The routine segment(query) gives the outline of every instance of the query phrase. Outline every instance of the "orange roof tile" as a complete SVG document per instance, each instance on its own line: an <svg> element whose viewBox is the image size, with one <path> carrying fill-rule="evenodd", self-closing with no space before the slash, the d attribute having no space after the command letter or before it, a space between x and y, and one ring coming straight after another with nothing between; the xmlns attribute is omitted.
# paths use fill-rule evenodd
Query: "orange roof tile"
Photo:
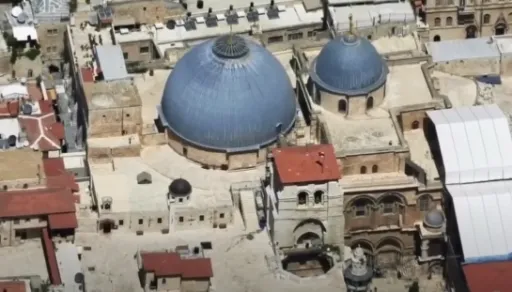
<svg viewBox="0 0 512 292"><path fill-rule="evenodd" d="M2 193L0 197L0 217L20 217L46 215L58 213L66 213L75 212L75 206L74 199L69 189L61 189L57 190L47 189L34 189L36 190L16 191L10 191Z"/></svg>
<svg viewBox="0 0 512 292"><path fill-rule="evenodd" d="M274 164L281 181L284 184L331 181L340 179L341 173L336 158L333 146L328 144L315 145L300 147L294 147L276 148L272 150L274 160Z"/></svg>
<svg viewBox="0 0 512 292"><path fill-rule="evenodd" d="M25 86L27 86L27 90L30 98L32 101L38 101L43 100L43 95L41 89L37 84L29 83Z"/></svg>
<svg viewBox="0 0 512 292"><path fill-rule="evenodd" d="M40 150L45 151L61 149L61 142L63 135L63 128L61 124L56 121L55 115L52 108L52 111L42 115L37 116L31 115L21 115L18 117L20 124L27 134L27 138L30 144L30 147L36 147Z"/></svg>
<svg viewBox="0 0 512 292"><path fill-rule="evenodd" d="M70 229L74 229L78 227L78 223L77 220L76 215L73 211L73 213L71 213L49 214L48 219L49 228L52 230Z"/></svg>
<svg viewBox="0 0 512 292"><path fill-rule="evenodd" d="M5 292L26 292L26 286L24 282L20 281L4 281L0 282L0 291Z"/></svg>
<svg viewBox="0 0 512 292"><path fill-rule="evenodd" d="M478 264L472 264L464 265L463 268L467 283L470 292L506 292L511 291L512 279L508 277L512 274L512 262L509 261L505 262L498 262Z"/></svg>
<svg viewBox="0 0 512 292"><path fill-rule="evenodd" d="M210 258L188 259L181 259L178 253L170 252L152 252L150 253L143 253L141 254L144 271L155 273L155 277L170 276L180 276L184 278L208 278L213 277L213 273Z"/></svg>
<svg viewBox="0 0 512 292"><path fill-rule="evenodd" d="M17 117L19 113L20 107L19 101L15 100L17 101L9 101L1 103L0 104L0 117Z"/></svg>
<svg viewBox="0 0 512 292"><path fill-rule="evenodd" d="M84 83L94 82L94 75L92 69L86 68L81 68L82 78Z"/></svg>
<svg viewBox="0 0 512 292"><path fill-rule="evenodd" d="M79 186L76 182L74 175L65 169L64 162L62 158L48 158L43 160L43 168L46 178L47 186L50 188L66 188L70 189L75 192L79 190Z"/></svg>

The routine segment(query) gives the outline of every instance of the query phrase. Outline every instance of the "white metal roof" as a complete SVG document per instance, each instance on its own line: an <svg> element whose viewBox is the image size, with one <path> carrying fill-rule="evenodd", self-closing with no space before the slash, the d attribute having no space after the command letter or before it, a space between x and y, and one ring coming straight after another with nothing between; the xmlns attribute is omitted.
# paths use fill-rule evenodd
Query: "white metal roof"
<svg viewBox="0 0 512 292"><path fill-rule="evenodd" d="M60 274L65 288L64 291L67 292L77 292L82 291L83 281L82 283L84 277L83 274L80 261L78 255L78 249L74 244L66 242L61 243L57 243L55 251L57 260ZM77 276L78 273L81 276Z"/></svg>
<svg viewBox="0 0 512 292"><path fill-rule="evenodd" d="M14 38L18 41L28 41L30 36L31 41L34 41L38 39L38 37L37 32L34 26L15 26L11 28L13 33Z"/></svg>
<svg viewBox="0 0 512 292"><path fill-rule="evenodd" d="M453 200L462 247L466 264L467 263L502 260L509 259L512 249L512 230L508 225L512 220L512 181L494 181L492 182L486 182L470 184L448 185L447 188Z"/></svg>
<svg viewBox="0 0 512 292"><path fill-rule="evenodd" d="M442 62L448 62L457 60L487 58L500 58L500 52L495 42L490 42L490 38L476 38L472 39L456 40L451 40L436 42L431 42L426 45L428 52L432 57L433 63Z"/></svg>
<svg viewBox="0 0 512 292"><path fill-rule="evenodd" d="M103 76L106 81L109 81L125 79L129 77L126 67L124 58L122 50L119 45L105 45L101 46L97 46L96 49L97 59L103 73Z"/></svg>
<svg viewBox="0 0 512 292"><path fill-rule="evenodd" d="M471 183L512 178L512 140L507 118L496 104L490 105L447 109L427 112L427 114L435 126L442 155L443 165L445 173L445 184Z"/></svg>

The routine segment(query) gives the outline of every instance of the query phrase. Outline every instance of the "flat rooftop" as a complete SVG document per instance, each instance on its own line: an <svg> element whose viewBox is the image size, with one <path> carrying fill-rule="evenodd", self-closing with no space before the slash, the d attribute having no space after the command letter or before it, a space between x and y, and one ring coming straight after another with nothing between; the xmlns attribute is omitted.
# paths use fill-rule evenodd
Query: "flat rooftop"
<svg viewBox="0 0 512 292"><path fill-rule="evenodd" d="M95 266L95 271L89 272L87 268L84 269L86 285L91 291L141 291L139 279L137 262L134 257L138 250L151 251L158 251L171 249L179 245L188 245L191 249L204 241L211 242L212 250L204 250L204 256L211 259L213 272L212 287L213 291L234 292L246 291L251 292L271 291L296 292L303 292L315 290L329 292L336 292L345 291L341 270L332 270L330 275L311 281L295 281L277 276L274 271L275 259L266 232L250 233L254 236L251 240L247 239L247 232L243 230L243 226L235 225L222 230L216 229L209 229L189 231L182 231L165 235L154 233L148 233L141 236L117 232L112 234L108 237L96 234L78 234L76 239L77 245L90 246L92 250L83 252L82 263L84 267ZM122 245L122 253L118 250ZM241 221L239 213L237 220Z"/></svg>
<svg viewBox="0 0 512 292"><path fill-rule="evenodd" d="M121 108L139 106L141 105L141 99L135 86L131 80L117 80L119 81L91 83L84 83L83 86L88 105L90 110L104 109Z"/></svg>
<svg viewBox="0 0 512 292"><path fill-rule="evenodd" d="M172 180L162 175L148 166L138 157L124 157L122 158L114 158L112 163L99 163L89 162L90 173L94 183L94 187L98 201L101 202L103 197L111 197L113 201L112 206L112 212L118 213L131 212L164 211L168 210L167 201L168 186ZM137 177L141 172L146 172L150 174L152 178L152 183L148 184L138 184Z"/></svg>
<svg viewBox="0 0 512 292"><path fill-rule="evenodd" d="M430 102L433 100L421 68L421 63L416 64L393 66L389 67L389 72L386 87L386 95L383 103L381 107L389 109L397 107L412 105ZM406 80L411 80L411 82L406 82Z"/></svg>
<svg viewBox="0 0 512 292"><path fill-rule="evenodd" d="M320 110L325 121L327 123L332 142L336 152L343 151L350 151L365 150L395 146L399 146L399 139L396 130L388 113L382 112L380 117L371 117L360 119L348 119L337 114L327 111L319 106L315 106L316 109Z"/></svg>
<svg viewBox="0 0 512 292"><path fill-rule="evenodd" d="M86 24L82 30L79 26L79 24L88 22L90 12L88 11L86 12L78 12L74 14L76 26L71 28L72 32L71 37L74 49L76 53L76 59L79 67L85 67L88 63L93 61L94 52L90 46L89 39L89 34L95 37L97 43L99 43L100 36L104 45L112 45L112 38L108 29L104 29L97 31L95 27Z"/></svg>
<svg viewBox="0 0 512 292"><path fill-rule="evenodd" d="M80 261L78 255L78 251L76 246L72 243L67 242L57 243L55 251L56 257L58 264L59 272L63 283L66 287L66 291L70 291L77 292L83 290L79 288L81 288L82 284L76 281L77 274L82 273L82 269Z"/></svg>
<svg viewBox="0 0 512 292"><path fill-rule="evenodd" d="M231 25L227 23L225 14L232 3L225 2L225 4L218 13L214 11L217 22L217 26L207 27L204 17L207 15L197 16L193 21L197 29L186 29L183 20L178 20L174 29L170 29L163 23L143 27L138 31L124 34L116 33L115 38L119 43L135 41L141 39L147 39L149 34L157 45L205 39L230 33L243 34L247 33L253 29L255 24L247 19L246 9L234 9L238 18L238 23ZM279 18L269 18L266 11L269 1L265 7L258 7L255 3L255 8L259 15L259 19L257 23L258 29L264 32L269 31L300 26L304 26L318 24L322 22L323 13L321 9L313 11L306 11L302 3L296 3L276 4L279 11ZM209 2L204 6L207 11L211 4ZM196 6L190 3L188 7L191 9ZM249 3L248 5L243 7L249 7Z"/></svg>
<svg viewBox="0 0 512 292"><path fill-rule="evenodd" d="M475 83L478 89L479 95L476 102L478 104L497 104L504 113L508 118L510 124L512 124L512 77L502 77L502 85L489 85L484 83L478 82Z"/></svg>
<svg viewBox="0 0 512 292"><path fill-rule="evenodd" d="M381 37L372 41L372 43L377 50L381 54L386 54L402 52L411 51L421 51L420 43L416 36L411 34L407 35L402 37L395 36L387 37Z"/></svg>
<svg viewBox="0 0 512 292"><path fill-rule="evenodd" d="M434 83L434 87L438 88L440 94L447 96L451 103L453 107L457 107L470 106L475 105L477 98L477 93L478 91L476 82L470 78L462 77L438 71L434 71L431 75Z"/></svg>
<svg viewBox="0 0 512 292"><path fill-rule="evenodd" d="M27 240L22 245L5 247L0 248L0 257L11 264L7 265L0 265L0 277L5 278L9 277L16 278L23 278L23 276L39 276L44 280L48 279L48 274L44 252L41 240L37 239L33 240Z"/></svg>
<svg viewBox="0 0 512 292"><path fill-rule="evenodd" d="M189 181L194 189L206 190L229 196L230 197L229 191L232 184L237 182L254 181L259 181L264 174L264 165L251 169L241 171L233 172L209 169L203 169L201 165L195 163L178 154L167 145L149 146L142 149L141 153L141 157L144 163L155 171L170 179L183 178Z"/></svg>
<svg viewBox="0 0 512 292"><path fill-rule="evenodd" d="M342 6L338 7L334 6L328 7L333 20L333 24L338 32L348 31L350 25L349 16L352 15L354 23L357 28L369 28L374 26L380 20L380 24L393 23L412 23L416 22L415 14L410 3L408 2L397 2L393 3L388 3L374 4L360 5Z"/></svg>
<svg viewBox="0 0 512 292"><path fill-rule="evenodd" d="M21 179L37 179L39 174L42 178L46 178L43 169L42 171L43 161L42 152L35 151L31 149L15 149L17 150L0 151L0 168L0 181L7 181Z"/></svg>

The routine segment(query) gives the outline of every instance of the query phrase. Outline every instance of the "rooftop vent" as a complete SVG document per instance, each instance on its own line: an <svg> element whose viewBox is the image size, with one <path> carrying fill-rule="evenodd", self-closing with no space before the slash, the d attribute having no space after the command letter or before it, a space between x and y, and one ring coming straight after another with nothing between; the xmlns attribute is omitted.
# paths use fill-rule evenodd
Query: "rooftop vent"
<svg viewBox="0 0 512 292"><path fill-rule="evenodd" d="M251 2L250 5L249 9L247 13L247 18L249 22L257 22L259 19L259 15L255 8L254 7L254 2Z"/></svg>
<svg viewBox="0 0 512 292"><path fill-rule="evenodd" d="M25 115L31 115L33 111L33 109L32 105L28 104L24 104L22 107L22 113Z"/></svg>
<svg viewBox="0 0 512 292"><path fill-rule="evenodd" d="M234 13L226 15L226 20L229 25L235 25L239 23L238 20L238 16L235 14Z"/></svg>
<svg viewBox="0 0 512 292"><path fill-rule="evenodd" d="M195 20L194 18L190 18L185 22L184 26L187 32L188 31L195 30L197 29L196 25Z"/></svg>
<svg viewBox="0 0 512 292"><path fill-rule="evenodd" d="M137 183L140 184L151 184L152 182L152 177L150 173L143 171L137 175Z"/></svg>
<svg viewBox="0 0 512 292"><path fill-rule="evenodd" d="M206 26L209 27L216 27L218 25L217 21L217 17L211 13L212 9L210 8L209 7L209 11L205 19Z"/></svg>
<svg viewBox="0 0 512 292"><path fill-rule="evenodd" d="M196 7L199 9L203 9L204 5L204 1L202 0L198 0L196 4Z"/></svg>
<svg viewBox="0 0 512 292"><path fill-rule="evenodd" d="M168 20L166 24L166 27L170 30L171 30L175 29L176 25L176 21L172 20Z"/></svg>

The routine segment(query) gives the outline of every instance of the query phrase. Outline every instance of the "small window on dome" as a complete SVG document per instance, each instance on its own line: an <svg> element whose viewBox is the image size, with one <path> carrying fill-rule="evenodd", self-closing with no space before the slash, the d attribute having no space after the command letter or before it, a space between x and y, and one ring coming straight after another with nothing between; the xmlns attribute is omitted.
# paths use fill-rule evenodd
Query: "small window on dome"
<svg viewBox="0 0 512 292"><path fill-rule="evenodd" d="M339 99L338 106L338 111L341 113L345 113L347 108L347 104L346 100L342 99L340 101Z"/></svg>
<svg viewBox="0 0 512 292"><path fill-rule="evenodd" d="M371 96L370 95L367 99L366 108L368 110L372 109L374 104L374 98Z"/></svg>

